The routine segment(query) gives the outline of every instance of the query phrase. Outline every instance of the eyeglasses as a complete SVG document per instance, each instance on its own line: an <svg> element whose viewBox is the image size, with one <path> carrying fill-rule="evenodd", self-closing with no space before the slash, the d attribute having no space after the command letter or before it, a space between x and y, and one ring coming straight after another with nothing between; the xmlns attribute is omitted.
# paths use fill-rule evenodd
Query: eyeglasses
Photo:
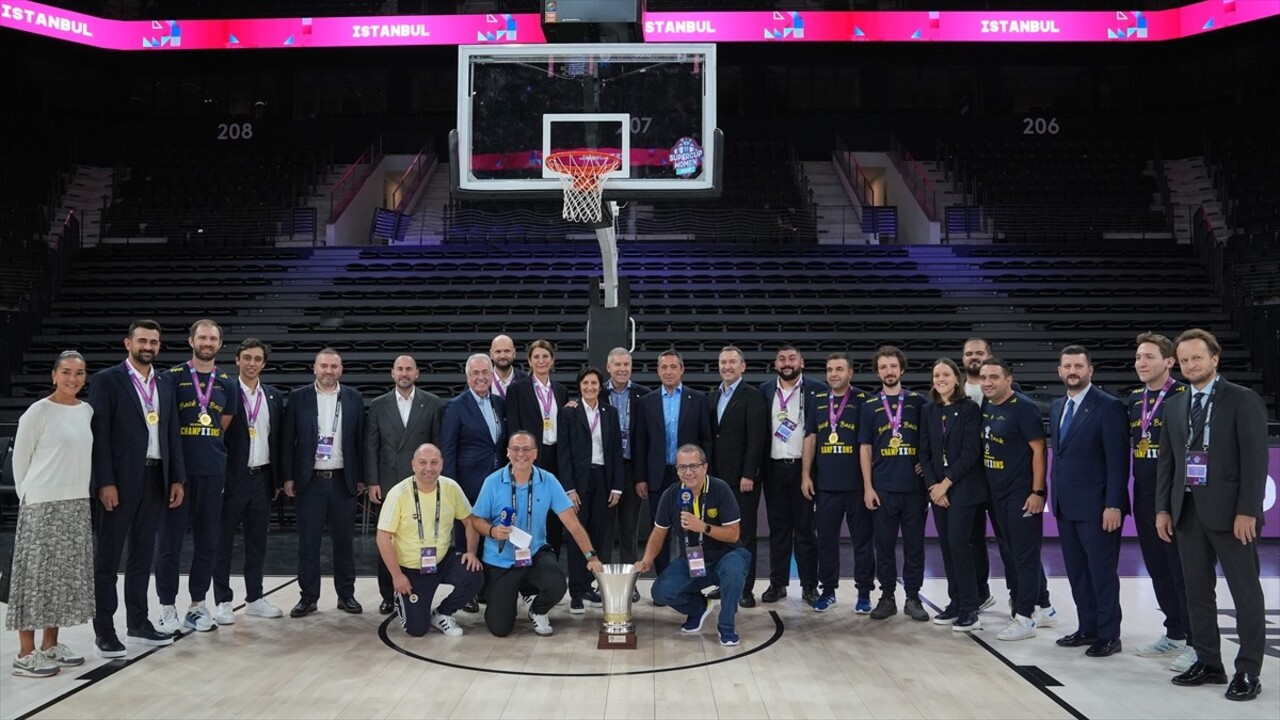
<svg viewBox="0 0 1280 720"><path fill-rule="evenodd" d="M492 376L492 371L486 369L484 370L475 370L466 372L467 377L476 378L481 377Z"/></svg>
<svg viewBox="0 0 1280 720"><path fill-rule="evenodd" d="M678 473L690 473L695 472L705 465L707 463L698 463L694 464L677 465L675 468Z"/></svg>
<svg viewBox="0 0 1280 720"><path fill-rule="evenodd" d="M532 446L514 446L509 448L509 452L517 454L535 452L537 448Z"/></svg>

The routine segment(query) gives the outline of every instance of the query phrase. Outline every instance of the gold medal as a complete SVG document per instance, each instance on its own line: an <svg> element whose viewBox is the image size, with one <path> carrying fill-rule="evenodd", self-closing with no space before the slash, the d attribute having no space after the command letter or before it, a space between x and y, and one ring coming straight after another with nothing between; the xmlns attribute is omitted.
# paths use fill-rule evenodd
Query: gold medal
<svg viewBox="0 0 1280 720"><path fill-rule="evenodd" d="M257 428L251 426L248 430L248 434L251 439L255 439L258 434Z"/></svg>
<svg viewBox="0 0 1280 720"><path fill-rule="evenodd" d="M902 444L901 438L897 436L893 436L889 441L889 447L893 449L898 449Z"/></svg>
<svg viewBox="0 0 1280 720"><path fill-rule="evenodd" d="M544 432L548 432L552 430L552 420L548 417L544 418L543 427Z"/></svg>
<svg viewBox="0 0 1280 720"><path fill-rule="evenodd" d="M145 418L147 424L153 426L158 425L159 421L159 414L155 411L148 411Z"/></svg>
<svg viewBox="0 0 1280 720"><path fill-rule="evenodd" d="M1149 451L1151 447L1150 438L1142 437L1138 443L1136 448L1138 453L1145 456Z"/></svg>
<svg viewBox="0 0 1280 720"><path fill-rule="evenodd" d="M198 420L201 425L206 427L212 425L212 419L210 415L206 412L202 412L199 416Z"/></svg>
<svg viewBox="0 0 1280 720"><path fill-rule="evenodd" d="M777 420L782 421L787 420L788 416L787 412L784 411L777 413Z"/></svg>
<svg viewBox="0 0 1280 720"><path fill-rule="evenodd" d="M839 439L838 432L832 431L828 437L829 444L839 444Z"/></svg>

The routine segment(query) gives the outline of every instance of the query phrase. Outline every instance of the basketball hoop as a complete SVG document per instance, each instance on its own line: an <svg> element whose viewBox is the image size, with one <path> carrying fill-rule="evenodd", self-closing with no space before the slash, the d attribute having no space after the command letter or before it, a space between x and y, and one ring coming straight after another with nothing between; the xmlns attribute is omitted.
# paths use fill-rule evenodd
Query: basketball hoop
<svg viewBox="0 0 1280 720"><path fill-rule="evenodd" d="M560 177L564 193L563 218L572 222L599 223L602 215L602 193L607 174L618 170L621 166L621 158L601 152L587 150L557 152L547 156L544 161L545 167Z"/></svg>

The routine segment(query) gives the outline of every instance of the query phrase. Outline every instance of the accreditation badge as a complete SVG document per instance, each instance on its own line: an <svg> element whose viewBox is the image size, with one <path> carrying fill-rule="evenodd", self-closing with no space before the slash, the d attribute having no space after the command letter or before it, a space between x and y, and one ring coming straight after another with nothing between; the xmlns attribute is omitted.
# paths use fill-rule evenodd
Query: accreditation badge
<svg viewBox="0 0 1280 720"><path fill-rule="evenodd" d="M705 577L707 573L704 552L702 546L693 546L688 548L686 552L689 570L689 577L694 578Z"/></svg>
<svg viewBox="0 0 1280 720"><path fill-rule="evenodd" d="M438 567L437 548L433 546L421 548L420 555L420 570L421 574L433 574L437 572Z"/></svg>
<svg viewBox="0 0 1280 720"><path fill-rule="evenodd" d="M1207 486L1207 473L1209 458L1208 450L1195 450L1186 452L1186 477L1185 484L1192 487Z"/></svg>

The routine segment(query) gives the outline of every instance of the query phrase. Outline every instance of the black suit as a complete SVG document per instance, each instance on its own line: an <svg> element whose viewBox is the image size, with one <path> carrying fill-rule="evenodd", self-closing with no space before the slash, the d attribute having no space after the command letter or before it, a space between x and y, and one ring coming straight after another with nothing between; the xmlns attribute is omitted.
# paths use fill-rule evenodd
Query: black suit
<svg viewBox="0 0 1280 720"><path fill-rule="evenodd" d="M618 539L620 549L619 562L632 565L639 557L637 549L639 519L642 502L635 490L635 461L632 452L635 435L636 414L634 410L642 397L650 392L649 388L629 383L625 391L615 398L612 392L613 387L611 381L601 393L617 409L620 427L625 413L626 427L623 442L623 494L619 503L610 514L611 518L606 530L605 547L596 549L604 555L603 560L610 559L614 538Z"/></svg>
<svg viewBox="0 0 1280 720"><path fill-rule="evenodd" d="M592 547L599 553L605 553L608 521L608 501L612 493L622 494L624 481L621 432L617 410L606 402L597 403L600 414L595 424L600 434L603 464L594 464L593 459L592 413L588 413L586 405L580 400L576 408L560 408L557 427L562 432L559 477L565 492L577 492L580 503L577 514L591 539ZM586 569L586 560L575 542L569 542L570 591L572 595L581 595L590 589L592 576Z"/></svg>
<svg viewBox="0 0 1280 720"><path fill-rule="evenodd" d="M280 446L283 433L284 411L283 395L274 387L260 383L263 396L258 416L259 425L265 420L269 427L266 437L268 456L265 464L251 466L248 412L253 409L254 398L245 398L243 386L238 390L242 395L239 407L225 434L228 459L222 504L218 548L213 577L215 603L232 602L233 594L229 582L234 537L238 525L242 522L244 526L246 603L263 597L263 572L271 502L277 485L276 468L280 463Z"/></svg>
<svg viewBox="0 0 1280 720"><path fill-rule="evenodd" d="M1157 472L1156 512L1171 514L1185 577L1193 641L1200 662L1210 665L1221 664L1220 636L1217 621L1215 562L1220 563L1235 605L1241 647L1235 661L1236 671L1259 675L1266 643L1264 599L1259 577L1258 540L1243 546L1232 534L1236 515L1256 517L1260 537L1263 518L1263 503L1267 473L1267 447L1265 407L1256 393L1218 377L1205 404L1204 432L1189 433L1189 415L1195 388L1166 402L1164 431L1161 435ZM1205 432L1209 435L1207 483L1187 489L1186 449L1204 449Z"/></svg>
<svg viewBox="0 0 1280 720"><path fill-rule="evenodd" d="M752 594L756 578L756 555L759 503L762 492L761 469L769 444L768 408L763 397L755 386L741 379L727 402L723 414L717 417L720 400L723 393L723 384L717 385L708 398L709 416L716 452L710 465L709 475L725 480L734 492L741 512L740 543L751 555L744 587L744 596ZM741 492L741 481L744 477L754 481L751 492Z"/></svg>
<svg viewBox="0 0 1280 720"><path fill-rule="evenodd" d="M317 393L315 384L295 388L289 395L282 441L283 481L294 483L297 506L299 549L299 585L302 602L318 601L320 590L320 549L323 527L328 520L334 557L334 585L340 600L354 596L355 572L353 542L357 489L361 482L364 412L363 400L359 392L349 386L340 386L338 399L343 468L336 470L315 470L318 441L322 430L327 437L332 429L332 416L323 418L323 428L317 415Z"/></svg>
<svg viewBox="0 0 1280 720"><path fill-rule="evenodd" d="M773 457L773 434L779 430L780 421L777 416L781 409L777 377L760 384L759 389L766 402L769 438L765 451L763 479L767 518L770 531L770 585L784 589L789 583L793 550L802 590L816 590L818 583L818 561L815 526L815 502L804 497L800 487L802 464L801 458ZM788 418L798 424L795 432L803 435L805 422L816 403L816 393L828 391L829 387L823 382L801 376L797 398L799 414Z"/></svg>
<svg viewBox="0 0 1280 720"><path fill-rule="evenodd" d="M152 377L156 378L155 408L159 415L159 463L149 463L147 452L149 436L143 406L123 363L95 373L89 387L88 402L93 407L92 490L94 497L104 487L115 486L120 504L110 512L95 501L95 633L101 637L115 637L114 615L118 606L116 583L125 544L129 549L125 570L124 590L128 630L140 629L147 621L147 597L159 519L166 508L170 484L185 483L184 458L178 431L179 422L175 390L171 376L152 367Z"/></svg>
<svg viewBox="0 0 1280 720"><path fill-rule="evenodd" d="M565 432L558 425L558 410L568 402L568 390L562 383L550 381L552 396L549 416L544 414L544 409L535 389L532 376L526 376L513 381L508 388L505 403L505 417L508 434L522 430L533 433L539 453L534 464L559 478L560 474L558 454ZM546 536L548 545L559 555L563 534L563 527L557 514L548 511ZM544 420L548 417L555 418L557 423L555 444L547 444L544 440Z"/></svg>
<svg viewBox="0 0 1280 720"><path fill-rule="evenodd" d="M985 553L985 545L974 547L971 537L976 518L990 499L990 490L980 466L981 450L981 414L977 404L967 397L949 406L930 401L921 410L920 453L919 457L928 489L948 478L953 483L947 494L949 507L932 506L948 584L950 603L958 612L977 611L983 598L979 596L979 586L983 579L977 576L975 558L979 551Z"/></svg>

